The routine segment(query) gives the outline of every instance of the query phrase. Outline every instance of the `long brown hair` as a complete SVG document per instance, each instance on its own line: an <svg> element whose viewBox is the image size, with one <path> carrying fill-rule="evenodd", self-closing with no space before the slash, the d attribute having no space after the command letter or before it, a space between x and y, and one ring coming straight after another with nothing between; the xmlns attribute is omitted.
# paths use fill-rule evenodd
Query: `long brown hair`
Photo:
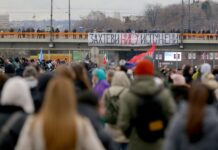
<svg viewBox="0 0 218 150"><path fill-rule="evenodd" d="M189 98L188 117L186 129L188 136L191 142L195 142L201 138L202 134L203 123L204 113L204 109L207 104L209 96L209 89L203 84L199 82L195 82L194 84L193 82L191 89L190 88Z"/></svg>
<svg viewBox="0 0 218 150"><path fill-rule="evenodd" d="M76 125L76 101L75 92L72 82L67 78L63 78L65 77L58 76L51 80L46 91L45 100L45 101L41 110L37 118L42 120L43 126L43 133L45 141L45 144L46 150L68 150L75 149L77 140Z"/></svg>
<svg viewBox="0 0 218 150"><path fill-rule="evenodd" d="M91 90L92 88L88 78L88 74L85 68L82 64L72 63L71 66L73 70L75 73L75 80L79 81L83 83L87 90Z"/></svg>
<svg viewBox="0 0 218 150"><path fill-rule="evenodd" d="M62 76L67 78L73 81L75 80L75 72L69 67L71 66L66 65L62 65L58 67L57 68L55 72L57 76Z"/></svg>

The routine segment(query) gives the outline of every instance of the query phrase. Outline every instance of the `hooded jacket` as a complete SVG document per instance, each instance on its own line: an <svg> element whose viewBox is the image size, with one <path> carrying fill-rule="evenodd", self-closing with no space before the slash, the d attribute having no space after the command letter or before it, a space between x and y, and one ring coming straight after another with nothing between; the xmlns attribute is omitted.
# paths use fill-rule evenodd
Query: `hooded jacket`
<svg viewBox="0 0 218 150"><path fill-rule="evenodd" d="M119 71L115 72L115 73L111 83L111 87L105 91L103 98L103 101L104 99L105 103L109 103L111 97L114 96L119 96L119 94L121 95L124 91L128 90L129 86L130 86L130 82L127 76L124 72L120 71ZM108 129L112 136L113 140L119 143L128 143L128 139L123 134L120 128L116 125L107 124L107 131ZM107 108L107 105L105 105L106 109L106 113L111 113L107 111L110 108ZM119 105L119 100L117 102Z"/></svg>
<svg viewBox="0 0 218 150"><path fill-rule="evenodd" d="M181 110L173 119L168 129L168 131L166 135L166 139L164 145L163 150L216 150L218 149L218 145L217 141L218 137L218 124L217 111L215 107L211 105L209 105L205 108L204 112L203 127L203 137L198 142L194 143L189 142L188 135L184 132L185 130L187 119L187 109L188 105L184 104Z"/></svg>
<svg viewBox="0 0 218 150"><path fill-rule="evenodd" d="M135 78L135 79L128 90L124 92L121 96L120 103L120 110L119 115L118 124L123 131L128 137L129 135L129 150L160 150L163 141L161 139L159 140L155 143L147 143L141 140L138 136L136 132L136 130L132 122L136 117L137 109L137 105L138 105L140 101L140 97L136 96L139 95L151 95L157 92L161 86L163 86L159 79L149 76L139 76ZM175 112L176 110L176 106L172 97L169 91L168 90L163 88L159 94L159 98L163 107L164 114L166 115L166 118L170 119Z"/></svg>
<svg viewBox="0 0 218 150"><path fill-rule="evenodd" d="M19 77L15 77L8 80L5 85L2 92L2 98L0 102L1 103L0 110L0 131L4 126L15 113L21 113L21 117L19 117L16 121L10 128L8 134L9 134L5 139L4 137L3 141L7 141L7 145L2 145L1 144L0 149L8 149L6 150L14 149L14 147L16 143L26 118L26 114L32 113L34 112L34 108L32 99L29 88L25 80Z"/></svg>
<svg viewBox="0 0 218 150"><path fill-rule="evenodd" d="M31 95L28 85L25 80L19 77L16 77L9 79L4 86L2 93L1 102L0 100L1 105L5 106L9 105L21 107L26 113L33 113L34 111L33 101Z"/></svg>

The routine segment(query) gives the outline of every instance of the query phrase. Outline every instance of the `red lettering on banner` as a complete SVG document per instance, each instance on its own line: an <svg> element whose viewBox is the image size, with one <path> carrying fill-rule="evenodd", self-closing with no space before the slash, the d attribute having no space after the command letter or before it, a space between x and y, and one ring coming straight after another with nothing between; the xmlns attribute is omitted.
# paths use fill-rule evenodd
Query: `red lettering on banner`
<svg viewBox="0 0 218 150"><path fill-rule="evenodd" d="M121 45L127 45L131 44L131 34L127 33L123 33L122 35L121 33Z"/></svg>

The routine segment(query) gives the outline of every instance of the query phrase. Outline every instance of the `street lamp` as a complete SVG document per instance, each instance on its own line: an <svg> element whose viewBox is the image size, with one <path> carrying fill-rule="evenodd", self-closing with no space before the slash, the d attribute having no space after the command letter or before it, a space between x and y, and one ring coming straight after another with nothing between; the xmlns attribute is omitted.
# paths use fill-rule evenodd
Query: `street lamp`
<svg viewBox="0 0 218 150"><path fill-rule="evenodd" d="M53 33L53 0L51 0L51 12L50 16L51 14L50 27L50 42L54 41L53 40L52 31Z"/></svg>
<svg viewBox="0 0 218 150"><path fill-rule="evenodd" d="M69 0L69 32L71 32L71 0Z"/></svg>
<svg viewBox="0 0 218 150"><path fill-rule="evenodd" d="M188 0L188 30L191 31L191 4L190 0Z"/></svg>
<svg viewBox="0 0 218 150"><path fill-rule="evenodd" d="M181 44L180 42L180 48L183 49L183 41L184 27L184 0L182 0L182 5L181 12L182 10L181 17L181 38L180 36L181 42L180 40Z"/></svg>

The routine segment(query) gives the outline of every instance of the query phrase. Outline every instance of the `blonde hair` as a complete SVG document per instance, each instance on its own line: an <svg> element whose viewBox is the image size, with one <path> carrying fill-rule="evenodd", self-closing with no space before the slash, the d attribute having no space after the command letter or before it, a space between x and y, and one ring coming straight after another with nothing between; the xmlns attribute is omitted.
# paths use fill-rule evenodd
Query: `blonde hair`
<svg viewBox="0 0 218 150"><path fill-rule="evenodd" d="M45 141L45 146L46 150L71 150L76 148L77 137L76 128L76 102L75 91L72 83L69 78L58 76L51 80L48 86L45 96L45 101L42 108L40 112L36 118L41 119L43 124L43 133Z"/></svg>

